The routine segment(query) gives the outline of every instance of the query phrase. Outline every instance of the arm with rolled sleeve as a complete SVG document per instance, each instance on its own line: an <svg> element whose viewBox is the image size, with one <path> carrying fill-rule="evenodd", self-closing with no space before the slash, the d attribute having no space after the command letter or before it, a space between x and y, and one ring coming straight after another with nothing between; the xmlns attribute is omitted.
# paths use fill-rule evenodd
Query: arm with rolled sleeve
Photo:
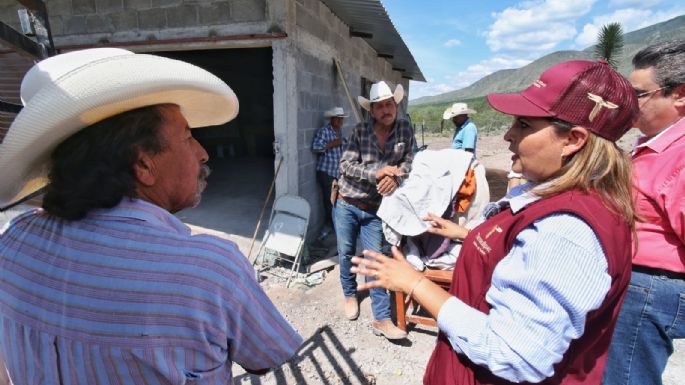
<svg viewBox="0 0 685 385"><path fill-rule="evenodd" d="M373 184L376 184L376 168L366 167L362 164L362 148L361 137L364 124L363 122L358 124L354 128L343 153L340 161L340 165L339 169L341 174L351 179L358 181L366 180Z"/></svg>
<svg viewBox="0 0 685 385"><path fill-rule="evenodd" d="M569 214L557 214L543 218L523 230L516 238L514 245L507 256L499 262L493 273L491 286L485 297L491 307L489 314L485 314L452 297L442 306L437 319L439 328L444 332L456 352L467 356L471 361L486 368L495 375L513 382L539 382L554 374L554 365L561 361L571 342L583 335L587 314L601 305L611 285L606 259L596 235L586 223L577 217Z"/></svg>

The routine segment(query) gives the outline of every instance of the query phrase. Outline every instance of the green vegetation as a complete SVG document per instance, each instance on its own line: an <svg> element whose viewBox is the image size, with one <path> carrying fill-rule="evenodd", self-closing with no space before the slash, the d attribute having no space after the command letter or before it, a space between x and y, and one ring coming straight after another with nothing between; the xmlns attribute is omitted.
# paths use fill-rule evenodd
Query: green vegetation
<svg viewBox="0 0 685 385"><path fill-rule="evenodd" d="M598 35L598 42L595 48L595 56L599 59L606 60L612 68L617 69L619 64L620 63L624 45L624 40L622 28L620 23L615 22L603 26Z"/></svg>
<svg viewBox="0 0 685 385"><path fill-rule="evenodd" d="M448 120L443 121L442 117L443 113L453 102L449 103L440 103L409 106L408 111L411 117L412 121L416 126L416 132L420 134L421 126L424 123L424 133L437 134L442 136L451 137L454 131L454 126L452 122ZM484 96L465 100L455 100L454 102L464 102L468 104L469 108L476 110L477 114L469 115L477 126L479 131L479 135L490 135L501 134L510 126L512 119L510 116L495 111L488 103Z"/></svg>

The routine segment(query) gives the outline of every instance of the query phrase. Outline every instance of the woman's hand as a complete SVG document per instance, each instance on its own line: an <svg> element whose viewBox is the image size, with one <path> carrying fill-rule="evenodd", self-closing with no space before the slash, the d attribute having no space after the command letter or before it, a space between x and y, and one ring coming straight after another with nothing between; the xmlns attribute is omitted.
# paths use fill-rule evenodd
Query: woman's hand
<svg viewBox="0 0 685 385"><path fill-rule="evenodd" d="M454 239L464 239L468 234L470 230L465 227L457 224L447 219L442 218L430 213L422 220L429 221L431 226L426 231L430 233L442 236L447 238Z"/></svg>
<svg viewBox="0 0 685 385"><path fill-rule="evenodd" d="M422 278L422 274L414 269L415 268L405 260L404 256L397 247L392 247L393 258L388 257L376 252L366 250L362 251L366 258L354 257L350 260L356 265L351 268L351 272L361 274L376 279L372 281L358 285L358 290L364 290L372 288L381 287L394 291L401 291L408 293L417 282Z"/></svg>

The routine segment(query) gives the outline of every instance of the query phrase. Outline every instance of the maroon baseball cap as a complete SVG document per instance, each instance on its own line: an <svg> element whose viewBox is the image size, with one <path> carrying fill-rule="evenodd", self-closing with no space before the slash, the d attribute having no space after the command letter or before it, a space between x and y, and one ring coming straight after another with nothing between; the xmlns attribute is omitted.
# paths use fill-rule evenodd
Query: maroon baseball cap
<svg viewBox="0 0 685 385"><path fill-rule="evenodd" d="M553 117L588 129L608 140L615 141L628 131L639 110L635 91L629 82L621 75L615 71L604 61L591 61L578 60L563 62L549 68L529 87L520 93L508 94L487 94L488 101L493 108L508 115L533 117Z"/></svg>

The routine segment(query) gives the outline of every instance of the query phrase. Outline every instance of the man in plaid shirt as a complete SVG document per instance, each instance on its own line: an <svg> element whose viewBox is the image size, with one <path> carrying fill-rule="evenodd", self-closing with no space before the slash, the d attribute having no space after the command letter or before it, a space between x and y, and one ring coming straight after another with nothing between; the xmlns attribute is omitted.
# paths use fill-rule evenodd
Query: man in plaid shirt
<svg viewBox="0 0 685 385"><path fill-rule="evenodd" d="M372 85L369 100L359 95L358 100L363 108L370 112L372 119L358 124L354 129L340 161L339 191L335 212L335 221L338 252L340 260L340 275L345 301L344 305L346 318L353 320L359 316L359 307L356 295L356 275L350 272L351 260L356 250L357 238L360 237L363 249L380 251L383 243L381 220L375 215L383 196L391 194L409 173L413 156L412 150L414 139L413 131L408 121L397 118L397 104L402 100L404 93L402 86L398 85L393 94L386 82L382 81ZM389 292L382 288L369 289L374 317L373 328L374 334L383 335L390 340L406 338L406 333L394 325L390 318ZM375 280L367 277L367 281Z"/></svg>
<svg viewBox="0 0 685 385"><path fill-rule="evenodd" d="M322 191L326 222L328 224L333 225L331 193L333 181L337 179L339 174L339 164L344 146L348 141L342 137L341 126L342 128L343 120L347 116L341 107L334 107L324 113L324 118L329 118L329 123L318 129L312 143L312 151L318 154L318 158L316 168L316 179Z"/></svg>

